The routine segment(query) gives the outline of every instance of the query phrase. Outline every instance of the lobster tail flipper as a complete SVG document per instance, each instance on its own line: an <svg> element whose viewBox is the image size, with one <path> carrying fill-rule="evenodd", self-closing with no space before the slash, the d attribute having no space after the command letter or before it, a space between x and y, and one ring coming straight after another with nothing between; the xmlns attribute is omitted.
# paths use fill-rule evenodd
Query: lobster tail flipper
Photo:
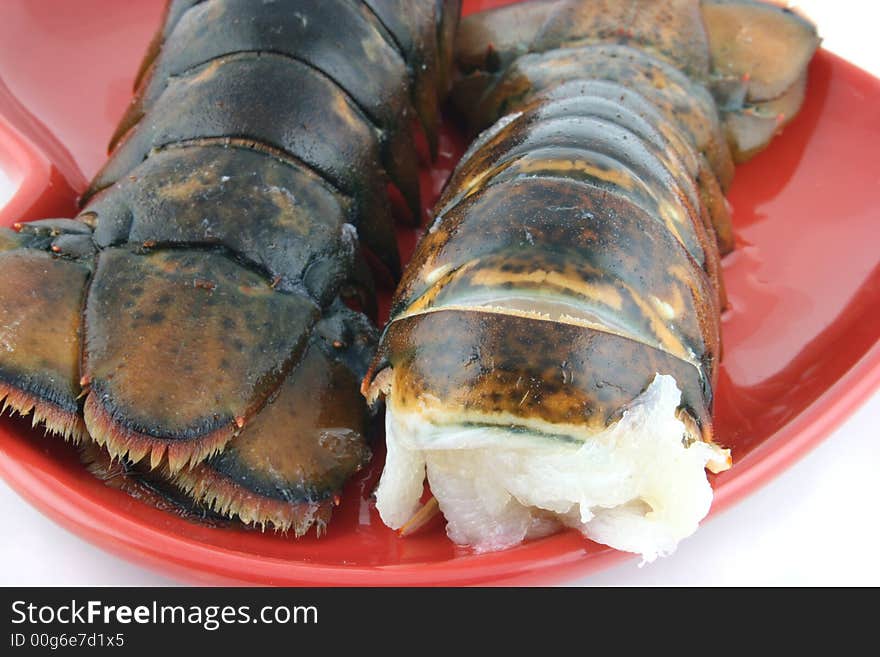
<svg viewBox="0 0 880 657"><path fill-rule="evenodd" d="M303 535L314 523L323 532L339 492L346 481L366 464L371 454L366 442L367 416L358 389L375 345L376 331L340 303L317 327L305 353L272 399L254 419L221 453L190 470L183 470L172 476L171 481L207 507L227 516L236 516L245 522Z"/></svg>
<svg viewBox="0 0 880 657"><path fill-rule="evenodd" d="M85 427L79 413L80 382L79 367L82 326L82 305L91 273L91 263L88 259L64 258L56 254L65 238L91 232L86 225L66 220L49 220L21 226L21 233L0 228L0 276L4 282L0 292L0 395L3 407L24 416L31 415L34 426L42 423L47 431L79 443L85 436Z"/></svg>

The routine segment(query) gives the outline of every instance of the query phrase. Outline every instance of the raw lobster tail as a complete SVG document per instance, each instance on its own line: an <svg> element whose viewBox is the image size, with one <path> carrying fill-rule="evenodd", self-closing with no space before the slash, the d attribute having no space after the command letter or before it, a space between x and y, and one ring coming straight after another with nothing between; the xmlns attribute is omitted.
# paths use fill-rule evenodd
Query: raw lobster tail
<svg viewBox="0 0 880 657"><path fill-rule="evenodd" d="M85 193L78 219L35 222L0 232L2 354L0 358L0 394L10 408L75 441L89 436L132 470L151 468L153 479L170 480L206 506L247 521L303 533L314 523L325 524L340 486L370 457L365 441L367 410L357 390L375 346L375 328L342 301L353 297L365 310L375 309L373 283L361 253L361 244L395 276L400 268L387 189L396 185L417 222L420 203L414 133L420 119L432 142L438 101L448 86L453 30L458 18L457 1L419 3L419 11L394 22L397 2L174 0L142 66L135 99L112 140L112 156Z"/></svg>
<svg viewBox="0 0 880 657"><path fill-rule="evenodd" d="M653 559L693 532L712 501L704 468L716 471L730 467L729 453L713 442L711 415L720 349L720 314L725 304L719 254L734 247L724 192L732 176L734 158L748 153L738 121L754 102L771 103L800 85L817 40L811 26L791 12L751 2L549 0L515 5L464 19L459 39L458 61L464 75L453 95L473 130L484 129L459 164L435 209L435 219L405 273L364 389L371 398L386 395L388 458L376 498L384 521L394 527L406 526L418 506L426 473L453 540L483 550L500 549L568 525L599 541ZM742 33L728 30L736 20L758 53L781 53L785 62L769 67L751 51L735 45Z"/></svg>

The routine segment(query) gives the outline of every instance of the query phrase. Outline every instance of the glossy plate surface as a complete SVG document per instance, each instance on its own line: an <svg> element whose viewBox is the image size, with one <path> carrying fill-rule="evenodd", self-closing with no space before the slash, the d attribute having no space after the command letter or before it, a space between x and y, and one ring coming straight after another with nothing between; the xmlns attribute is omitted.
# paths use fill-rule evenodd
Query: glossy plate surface
<svg viewBox="0 0 880 657"><path fill-rule="evenodd" d="M723 264L732 308L724 315L724 358L717 397L716 419L719 441L733 448L736 467L715 479L715 514L773 477L822 439L880 384L880 207L876 148L880 145L880 82L825 51L812 63L807 102L801 114L765 152L739 169L730 195L739 247ZM568 532L499 553L478 556L450 544L438 523L427 533L403 540L382 526L369 498L382 460L349 486L325 538L300 540L245 530L201 527L146 506L90 477L67 446L34 430L23 420L0 418L0 475L28 501L59 523L108 550L188 581L227 583L353 585L547 583L597 570L627 556ZM77 192L104 161L107 140L129 100L131 83L144 49L160 17L162 0L122 3L109 0L45 1L7 0L0 7L0 169L17 188L0 212L0 223L73 214ZM463 146L451 131L444 136L441 163L423 174L424 187L434 195ZM416 235L401 232L403 251L410 254ZM502 2L466 2L467 11Z"/></svg>

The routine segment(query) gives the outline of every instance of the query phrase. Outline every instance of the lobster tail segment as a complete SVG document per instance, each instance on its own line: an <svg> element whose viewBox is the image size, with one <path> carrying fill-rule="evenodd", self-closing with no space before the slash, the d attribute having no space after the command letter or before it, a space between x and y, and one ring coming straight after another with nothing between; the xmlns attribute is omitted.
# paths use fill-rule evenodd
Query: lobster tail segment
<svg viewBox="0 0 880 657"><path fill-rule="evenodd" d="M91 271L90 259L59 257L63 244L91 232L87 225L67 220L45 220L19 226L19 232L0 229L0 307L0 401L2 409L32 417L34 425L43 424L47 431L79 443L85 435L85 428L79 413L80 380L79 369L79 345L82 332L82 305Z"/></svg>
<svg viewBox="0 0 880 657"><path fill-rule="evenodd" d="M229 55L173 80L153 105L143 120L120 145L112 158L92 183L87 198L129 175L138 175L133 171L152 151L208 145L233 146L250 149L313 173L354 204L351 223L357 228L360 239L392 272L399 273L400 266L382 167L379 161L379 144L376 132L364 119L355 105L335 84L298 61L270 55ZM267 99L260 94L267 86L277 91Z"/></svg>

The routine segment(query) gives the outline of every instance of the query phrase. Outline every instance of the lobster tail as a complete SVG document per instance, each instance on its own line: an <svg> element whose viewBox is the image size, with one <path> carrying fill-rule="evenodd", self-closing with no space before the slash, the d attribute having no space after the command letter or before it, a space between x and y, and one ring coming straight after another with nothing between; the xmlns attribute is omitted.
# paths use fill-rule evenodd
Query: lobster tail
<svg viewBox="0 0 880 657"><path fill-rule="evenodd" d="M417 221L420 208L414 128L415 102L427 116L448 85L451 25L457 20L458 2L430 3L430 10L410 16L392 32L379 15L385 3L222 0L174 0L138 74L137 95L112 140L110 158L86 191L78 220L51 226L52 237L38 236L38 224L1 236L0 268L35 293L26 317L51 316L53 321L8 335L11 356L0 355L6 403L22 413L32 408L49 429L78 438L87 434L132 472L150 468L150 481L176 485L200 504L245 521L303 534L312 524L325 525L341 485L368 459L366 408L357 390L377 338L366 317L347 309L342 301L355 296L362 309L375 309L374 286L360 250L364 248L396 278L401 273L387 186L396 185ZM1 298L0 314L15 302Z"/></svg>
<svg viewBox="0 0 880 657"><path fill-rule="evenodd" d="M568 525L608 545L640 553L648 560L672 551L708 511L712 493L704 471L730 468L730 454L713 441L712 406L721 347L720 314L726 303L719 256L734 247L723 191L732 179L734 156L743 154L729 124L743 109L730 104L719 110L721 76L739 75L754 62L734 48L729 73L720 73L723 35L706 30L704 11L732 10L740 22L800 20L773 8L771 20L749 2L701 3L696 0L616 1L548 0L503 8L464 19L459 44L462 79L453 96L473 131L483 130L453 173L435 209L433 224L416 251L395 296L391 317L364 388L371 399L385 395L388 460L376 495L382 519L393 527L405 526L418 504L425 475L447 519L453 541L493 551ZM803 79L807 58L797 51L797 66L768 69L756 102ZM758 45L761 52L793 48L786 38ZM772 30L761 30L761 39L773 41Z"/></svg>

